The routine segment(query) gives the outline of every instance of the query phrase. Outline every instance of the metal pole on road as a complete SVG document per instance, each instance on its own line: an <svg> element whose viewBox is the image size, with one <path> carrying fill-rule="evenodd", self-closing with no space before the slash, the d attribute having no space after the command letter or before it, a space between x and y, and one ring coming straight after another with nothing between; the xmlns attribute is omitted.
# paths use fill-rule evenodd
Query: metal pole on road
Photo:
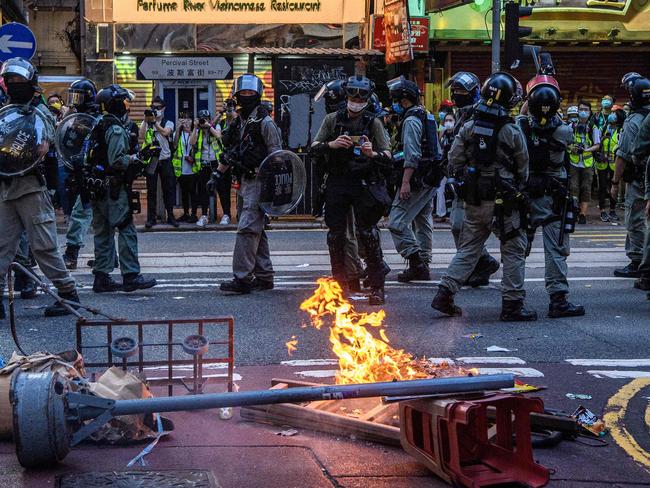
<svg viewBox="0 0 650 488"><path fill-rule="evenodd" d="M492 7L492 36L491 40L492 46L491 72L494 73L500 70L500 27L501 5L501 0L493 0Z"/></svg>

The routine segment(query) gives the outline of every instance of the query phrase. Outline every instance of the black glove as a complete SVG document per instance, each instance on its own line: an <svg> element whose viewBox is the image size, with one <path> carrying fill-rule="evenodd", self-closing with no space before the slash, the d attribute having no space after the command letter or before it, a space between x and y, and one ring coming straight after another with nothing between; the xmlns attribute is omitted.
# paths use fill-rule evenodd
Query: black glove
<svg viewBox="0 0 650 488"><path fill-rule="evenodd" d="M215 170L214 172L213 170L211 177L206 186L208 192L211 193L217 192L216 191L220 181L224 178L224 173L217 170Z"/></svg>

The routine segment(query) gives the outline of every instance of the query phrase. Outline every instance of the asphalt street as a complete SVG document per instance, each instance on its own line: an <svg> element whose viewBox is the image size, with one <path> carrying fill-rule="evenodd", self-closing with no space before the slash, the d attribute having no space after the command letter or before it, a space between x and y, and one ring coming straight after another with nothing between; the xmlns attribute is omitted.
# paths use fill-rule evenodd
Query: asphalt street
<svg viewBox="0 0 650 488"><path fill-rule="evenodd" d="M500 271L488 287L461 290L456 302L464 309L463 317L450 319L429 308L437 283L455 251L448 228L435 229L432 281L404 285L396 282L396 273L405 267L404 260L395 252L389 232L382 230L382 245L392 270L386 286L386 333L393 347L403 349L417 357L444 358L477 368L483 373L506 371L515 373L525 382L549 388L543 395L549 407L571 411L582 403L600 416L611 411L627 385L635 384L622 419L607 440L619 446L610 452L633 479L611 478L601 466L594 466L596 480L626 483L650 483L650 458L650 359L647 336L650 323L650 302L644 293L632 287L632 280L614 278L613 269L628 263L624 251L625 231L621 225L581 226L571 238L570 274L571 300L584 305L588 313L583 317L567 319L547 319L548 297L544 288L541 237L536 238L526 271L527 305L539 312L538 322L505 324L498 321L501 302L499 289ZM143 273L154 275L159 283L156 288L138 293L93 294L90 270L82 265L76 273L82 302L117 317L132 319L170 319L233 316L235 325L235 361L242 375L247 368L283 364L297 377L311 381L332 376L336 366L326 330L302 326L309 320L298 305L314 291L316 279L329 273L325 230L269 230L269 237L276 274L275 289L238 297L218 292L218 282L229 277L235 232L173 232L139 233L139 241ZM42 319L42 308L51 300L41 294L32 301L16 301L18 337L28 352L40 350L61 351L75 347L74 318ZM6 359L14 349L6 320L0 330L0 355ZM106 344L105 330L92 330L84 338L85 343ZM81 265L93 255L91 236L82 250ZM361 295L352 298L356 310L372 310ZM296 351L289 357L285 344L293 335L298 342ZM567 393L588 394L592 400L575 401L566 397ZM487 243L490 251L498 257L499 242L493 238ZM165 328L155 331L149 340L166 340Z"/></svg>

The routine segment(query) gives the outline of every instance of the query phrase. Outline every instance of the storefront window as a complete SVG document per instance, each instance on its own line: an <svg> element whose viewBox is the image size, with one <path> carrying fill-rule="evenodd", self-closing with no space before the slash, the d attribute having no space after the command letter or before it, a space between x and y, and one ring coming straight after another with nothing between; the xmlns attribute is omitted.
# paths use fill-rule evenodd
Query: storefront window
<svg viewBox="0 0 650 488"><path fill-rule="evenodd" d="M196 26L188 24L165 24L161 25L147 24L117 24L115 30L115 46L117 52L157 52L161 53L170 52L181 52L196 51Z"/></svg>

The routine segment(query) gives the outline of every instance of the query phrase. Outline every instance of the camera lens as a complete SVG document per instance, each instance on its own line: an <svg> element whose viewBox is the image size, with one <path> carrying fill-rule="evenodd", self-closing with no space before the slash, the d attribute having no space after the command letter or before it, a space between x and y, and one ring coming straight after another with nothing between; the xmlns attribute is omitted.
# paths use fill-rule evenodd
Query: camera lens
<svg viewBox="0 0 650 488"><path fill-rule="evenodd" d="M199 124L202 125L204 125L206 123L206 119L202 118L199 119Z"/></svg>

